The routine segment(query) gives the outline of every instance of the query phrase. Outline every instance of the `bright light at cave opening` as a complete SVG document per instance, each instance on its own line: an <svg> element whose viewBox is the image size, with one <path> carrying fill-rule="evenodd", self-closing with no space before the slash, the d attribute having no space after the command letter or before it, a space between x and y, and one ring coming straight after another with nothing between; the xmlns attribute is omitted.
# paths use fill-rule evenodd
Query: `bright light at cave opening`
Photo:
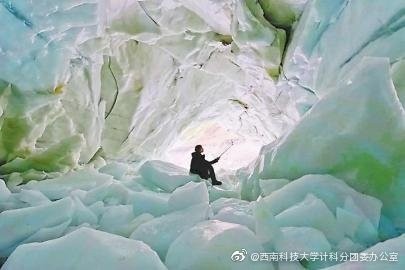
<svg viewBox="0 0 405 270"><path fill-rule="evenodd" d="M239 134L224 127L220 123L213 121L207 121L191 126L178 136L178 138L168 149L162 159L185 168L189 167L191 158L191 154L194 150L195 145L200 144L204 147L204 151L207 160L211 160L217 157L229 147L229 150L224 153L219 162L215 164L216 169L235 170L248 165L251 162L256 159L263 143L257 139Z"/></svg>

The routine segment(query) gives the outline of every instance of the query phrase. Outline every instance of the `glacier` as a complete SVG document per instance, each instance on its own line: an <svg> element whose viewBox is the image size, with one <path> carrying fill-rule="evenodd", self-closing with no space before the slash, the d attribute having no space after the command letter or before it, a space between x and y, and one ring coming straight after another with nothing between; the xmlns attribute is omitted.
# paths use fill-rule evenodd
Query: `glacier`
<svg viewBox="0 0 405 270"><path fill-rule="evenodd" d="M0 194L0 270L79 269L299 269L404 269L405 255L405 187L405 60L405 2L401 0L220 0L60 0L32 1L0 0ZM221 186L216 186L187 171L195 144L202 144L207 151L207 159L213 158L232 145L215 166ZM306 254L350 254L346 260L310 259ZM273 256L294 253L296 260L275 260ZM378 257L375 261L367 261L371 253Z"/></svg>

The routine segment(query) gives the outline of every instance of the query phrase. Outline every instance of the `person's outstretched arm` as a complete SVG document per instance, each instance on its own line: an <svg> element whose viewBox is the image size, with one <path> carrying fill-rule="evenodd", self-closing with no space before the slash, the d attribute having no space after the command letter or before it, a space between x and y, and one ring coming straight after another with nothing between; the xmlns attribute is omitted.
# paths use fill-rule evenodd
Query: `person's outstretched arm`
<svg viewBox="0 0 405 270"><path fill-rule="evenodd" d="M220 158L221 157L217 157L217 158L211 161L208 162L211 164L213 164L218 162Z"/></svg>

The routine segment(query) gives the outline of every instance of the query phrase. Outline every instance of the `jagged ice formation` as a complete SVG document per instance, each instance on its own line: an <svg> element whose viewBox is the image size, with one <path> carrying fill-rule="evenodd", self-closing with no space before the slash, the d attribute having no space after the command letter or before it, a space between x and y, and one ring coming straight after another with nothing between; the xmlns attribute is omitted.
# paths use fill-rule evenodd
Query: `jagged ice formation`
<svg viewBox="0 0 405 270"><path fill-rule="evenodd" d="M65 269L145 269L321 269L405 269L405 211L402 206L405 199L405 114L404 110L405 90L405 1L327 0L148 0L60 0L28 1L0 0L0 175L0 265L2 270ZM255 262L248 257L241 262L231 261L231 253L243 249L249 254L256 252L385 252L398 254L398 262L346 262L305 260L290 262ZM213 158L232 142L234 146L219 161L217 170L224 186L216 187L187 171L193 146L201 143Z"/></svg>

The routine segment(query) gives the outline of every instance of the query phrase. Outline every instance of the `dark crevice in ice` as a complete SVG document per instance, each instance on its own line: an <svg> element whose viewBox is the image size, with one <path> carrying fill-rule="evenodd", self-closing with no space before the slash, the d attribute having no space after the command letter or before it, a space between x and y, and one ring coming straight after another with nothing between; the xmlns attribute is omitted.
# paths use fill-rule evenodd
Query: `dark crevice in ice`
<svg viewBox="0 0 405 270"><path fill-rule="evenodd" d="M34 25L32 21L30 20L12 4L11 1L1 0L0 0L0 4L11 14L17 19L22 22L24 23L24 25L33 30L34 29ZM36 36L37 36L41 39L47 42L50 41L41 33L37 33Z"/></svg>
<svg viewBox="0 0 405 270"><path fill-rule="evenodd" d="M284 64L288 49L292 40L293 32L295 31L287 32L286 30L286 40L284 49L282 54L280 66L279 71L280 75L286 80L295 84L312 94L316 95L315 91L311 89L300 84L298 78L288 78L285 73L284 71L283 64ZM319 41L323 35L334 22L338 20L341 16L348 5L350 0L345 0L345 1L338 5L338 8L340 5L340 8L335 17L332 23L332 18L330 15L329 19L329 22L319 31L317 40L319 43ZM309 49L311 52L316 45L316 43L313 43Z"/></svg>
<svg viewBox="0 0 405 270"><path fill-rule="evenodd" d="M127 141L132 133L135 129L135 124L130 130L127 135L121 143L121 146Z"/></svg>
<svg viewBox="0 0 405 270"><path fill-rule="evenodd" d="M142 2L140 1L138 1L139 4L142 9L148 18L153 21L153 22L156 26L160 26L159 25L152 17L148 12L145 7L144 7Z"/></svg>
<svg viewBox="0 0 405 270"><path fill-rule="evenodd" d="M7 10L9 12L16 18L21 21L28 27L32 29L33 29L33 23L23 14L17 9L15 8L11 2L12 1L0 0L0 2Z"/></svg>
<svg viewBox="0 0 405 270"><path fill-rule="evenodd" d="M231 35L227 35L216 33L215 32L214 39L220 42L224 45L227 46L225 45L230 45L233 41L233 37Z"/></svg>
<svg viewBox="0 0 405 270"><path fill-rule="evenodd" d="M281 74L286 81L291 82L295 84L308 92L312 94L316 95L316 92L310 88L302 85L299 83L299 79L297 78L288 78L285 73L281 65Z"/></svg>
<svg viewBox="0 0 405 270"><path fill-rule="evenodd" d="M393 65L401 61L404 61L405 60L405 56L401 57L395 59L391 59L390 64L391 65Z"/></svg>
<svg viewBox="0 0 405 270"><path fill-rule="evenodd" d="M90 163L94 161L95 159L96 161L96 158L102 155L103 150L101 146L100 146L94 154L89 160L87 163Z"/></svg>
<svg viewBox="0 0 405 270"><path fill-rule="evenodd" d="M109 69L114 81L115 87L116 88L115 91L113 102L109 110L106 114L105 119L107 119L111 113L113 109L116 104L119 92L119 89L117 80L115 75L113 71L112 72L111 63L111 56L109 56L108 59L108 69Z"/></svg>
<svg viewBox="0 0 405 270"><path fill-rule="evenodd" d="M316 42L312 43L311 47L309 48L308 48L310 52L313 51L313 50L316 45L321 39L321 38L324 34L329 28L332 25L337 21L338 21L342 14L343 14L349 3L349 0L347 0L343 2L345 3L340 4L341 7L339 11L335 17L331 16L333 15L332 13L329 17L329 22L323 27L322 28L317 35ZM331 19L334 18L333 20ZM319 28L319 23L318 26Z"/></svg>
<svg viewBox="0 0 405 270"><path fill-rule="evenodd" d="M364 49L372 43L385 36L389 36L397 32L403 28L405 27L405 18L404 20L405 12L405 8L400 10L396 13L384 24L373 33L368 40L361 45L359 49L358 49L341 64L340 67L341 68L348 63L355 57L361 53Z"/></svg>
<svg viewBox="0 0 405 270"><path fill-rule="evenodd" d="M243 108L247 110L248 108L249 110L249 108L248 104L238 99L229 99L229 100L238 104L243 107Z"/></svg>

